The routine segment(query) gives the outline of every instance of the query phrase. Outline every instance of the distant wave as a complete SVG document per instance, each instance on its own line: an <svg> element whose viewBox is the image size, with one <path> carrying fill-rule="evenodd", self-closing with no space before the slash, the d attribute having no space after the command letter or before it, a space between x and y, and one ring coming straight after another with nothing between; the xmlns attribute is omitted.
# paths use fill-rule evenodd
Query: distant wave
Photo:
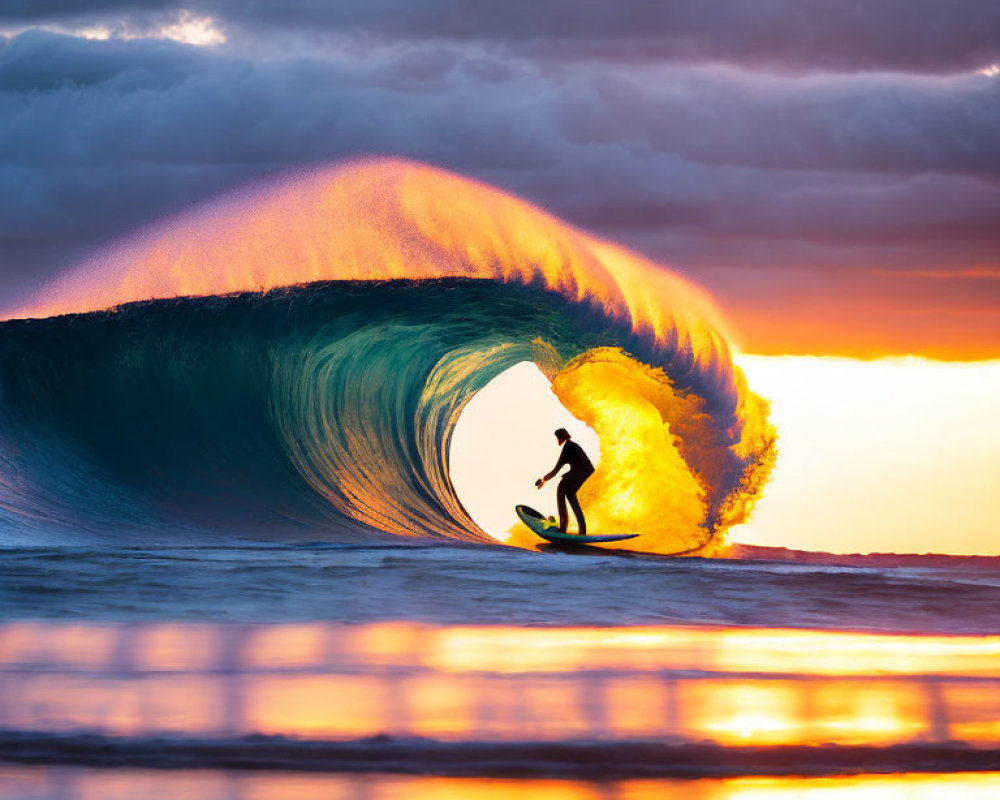
<svg viewBox="0 0 1000 800"><path fill-rule="evenodd" d="M711 302L668 270L582 234L506 194L427 167L390 160L325 169L247 191L144 233L56 282L12 319L0 325L0 525L103 530L197 526L233 531L271 526L315 531L344 525L396 534L492 541L469 518L450 483L448 458L450 435L465 403L494 377L515 363L531 359L544 370L565 407L596 429L603 445L600 469L587 488L594 527L627 525L644 532L642 548L669 553L700 549L745 515L765 480L775 451L765 402L749 391L717 327Z"/></svg>

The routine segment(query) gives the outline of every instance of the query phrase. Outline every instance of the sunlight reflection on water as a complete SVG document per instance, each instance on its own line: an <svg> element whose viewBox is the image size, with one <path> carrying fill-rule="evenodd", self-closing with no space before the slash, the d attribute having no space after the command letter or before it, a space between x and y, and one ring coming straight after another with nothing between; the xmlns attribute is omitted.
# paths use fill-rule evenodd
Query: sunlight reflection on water
<svg viewBox="0 0 1000 800"><path fill-rule="evenodd" d="M835 778L806 778L794 777L675 780L638 780L601 782L537 779L458 778L382 775L342 775L203 771L109 770L66 768L0 767L0 792L10 800L164 800L182 797L186 800L433 800L460 798L464 800L518 800L543 797L547 800L650 800L668 797L672 800L888 800L936 800L958 796L966 800L991 800L1000 794L1000 773L937 775L866 775Z"/></svg>
<svg viewBox="0 0 1000 800"><path fill-rule="evenodd" d="M21 622L0 626L0 729L42 732L89 730L117 736L179 734L218 737L253 733L339 740L383 734L429 737L445 741L663 740L718 743L723 745L864 744L961 741L979 745L1000 742L1000 637L928 637L789 630L668 627L596 628L520 628L496 626L435 626L417 623L262 625L161 624L138 625L87 625Z"/></svg>

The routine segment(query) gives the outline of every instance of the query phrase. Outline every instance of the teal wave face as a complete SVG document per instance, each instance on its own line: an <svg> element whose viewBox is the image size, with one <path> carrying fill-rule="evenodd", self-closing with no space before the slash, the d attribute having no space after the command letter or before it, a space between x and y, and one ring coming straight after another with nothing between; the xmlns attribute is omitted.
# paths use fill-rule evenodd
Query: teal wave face
<svg viewBox="0 0 1000 800"><path fill-rule="evenodd" d="M227 529L281 525L321 528L335 522L350 522L387 532L485 539L461 508L448 479L447 440L466 399L507 367L532 357L532 339L540 334L569 356L611 333L603 317L585 306L571 307L556 295L535 288L456 279L430 282L331 283L258 295L148 302L115 311L0 325L0 402L2 406L2 514L8 525L56 524L91 530L185 524Z"/></svg>
<svg viewBox="0 0 1000 800"><path fill-rule="evenodd" d="M52 528L100 533L146 531L168 535L187 529L334 537L346 530L491 541L466 514L450 482L448 456L451 433L466 402L489 381L514 364L535 359L540 341L559 363L600 347L621 347L644 362L665 369L676 386L701 398L723 447L730 445L738 400L730 371L702 369L686 348L657 346L589 303L572 302L542 287L458 278L422 281L328 282L259 294L153 301L124 306L115 311L3 323L0 328L0 523L8 529ZM747 468L746 459L734 459L724 481L735 486Z"/></svg>
<svg viewBox="0 0 1000 800"><path fill-rule="evenodd" d="M604 466L585 487L596 520L609 529L636 529L661 553L700 548L746 512L766 476L774 441L765 401L752 393L731 358L719 312L705 293L666 267L586 234L499 190L422 164L393 159L370 159L312 168L246 188L140 231L59 277L10 316L42 318L0 324L0 528L63 527L74 530L179 529L334 528L483 540L456 497L448 473L448 443L458 415L468 398L499 372L522 360L538 358L564 408L598 432Z"/></svg>

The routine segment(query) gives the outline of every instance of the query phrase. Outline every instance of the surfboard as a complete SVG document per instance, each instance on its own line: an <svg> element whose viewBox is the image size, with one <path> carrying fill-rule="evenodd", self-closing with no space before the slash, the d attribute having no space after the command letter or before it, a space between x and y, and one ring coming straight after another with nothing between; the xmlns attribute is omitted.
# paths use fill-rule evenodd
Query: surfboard
<svg viewBox="0 0 1000 800"><path fill-rule="evenodd" d="M536 510L525 505L516 505L515 510L519 518L537 535L551 542L562 543L585 544L620 541L637 537L636 533L626 534L592 535L581 536L576 534L559 532L557 523L552 522Z"/></svg>

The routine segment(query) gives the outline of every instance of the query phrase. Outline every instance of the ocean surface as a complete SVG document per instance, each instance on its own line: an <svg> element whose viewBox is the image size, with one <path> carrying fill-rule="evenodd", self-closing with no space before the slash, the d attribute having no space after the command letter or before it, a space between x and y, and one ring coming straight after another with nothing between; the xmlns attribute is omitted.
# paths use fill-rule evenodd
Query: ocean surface
<svg viewBox="0 0 1000 800"><path fill-rule="evenodd" d="M67 275L0 326L0 797L22 800L381 797L751 798L938 797L957 789L969 798L995 794L1000 751L1000 572L983 567L808 564L715 557L765 488L777 451L767 403L748 386L703 294L666 269L588 236L500 192L422 166L388 161L303 173L177 218ZM601 463L582 496L593 530L640 530L620 549L507 548L475 525L451 482L448 445L468 400L506 369L527 360L540 368L560 403L601 439Z"/></svg>
<svg viewBox="0 0 1000 800"><path fill-rule="evenodd" d="M22 800L358 797L602 797L773 798L884 797L993 796L1000 720L1000 573L985 569L926 567L854 567L741 560L524 550L496 545L377 541L366 544L239 542L212 545L7 547L0 551L0 796Z"/></svg>
<svg viewBox="0 0 1000 800"><path fill-rule="evenodd" d="M391 544L378 537L374 544L337 544L318 542L146 547L101 546L9 547L0 550L0 618L107 622L190 621L281 623L315 621L362 623L401 619L440 624L509 624L526 626L671 624L832 629L891 633L1000 634L1000 572L987 569L928 567L859 567L710 558L669 558L631 553L532 551L496 545L458 545L413 541Z"/></svg>

